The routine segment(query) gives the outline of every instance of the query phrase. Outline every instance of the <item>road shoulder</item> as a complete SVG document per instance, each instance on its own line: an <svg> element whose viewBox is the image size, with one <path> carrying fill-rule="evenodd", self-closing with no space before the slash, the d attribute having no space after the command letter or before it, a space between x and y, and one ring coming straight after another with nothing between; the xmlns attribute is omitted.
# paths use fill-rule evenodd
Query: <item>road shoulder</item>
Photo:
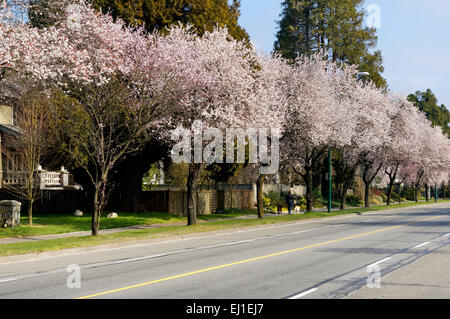
<svg viewBox="0 0 450 319"><path fill-rule="evenodd" d="M347 295L344 299L446 299L450 298L450 244L440 249L417 260L382 277L380 288L369 288L365 286Z"/></svg>

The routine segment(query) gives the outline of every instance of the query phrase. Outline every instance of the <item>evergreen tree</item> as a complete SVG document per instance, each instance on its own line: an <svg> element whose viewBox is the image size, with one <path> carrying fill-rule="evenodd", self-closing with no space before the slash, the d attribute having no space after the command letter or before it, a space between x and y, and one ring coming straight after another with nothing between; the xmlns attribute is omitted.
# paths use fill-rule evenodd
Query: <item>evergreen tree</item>
<svg viewBox="0 0 450 319"><path fill-rule="evenodd" d="M249 36L243 28L239 26L238 21L240 14L240 0L234 0L230 6L227 0L90 0L97 9L102 9L103 12L110 12L114 18L119 17L128 24L139 26L144 26L148 31L163 30L169 26L178 23L193 25L201 35L206 31L211 31L216 25L220 27L227 27L231 35L238 40L249 40Z"/></svg>
<svg viewBox="0 0 450 319"><path fill-rule="evenodd" d="M67 6L67 0L31 0L29 10L29 22L33 27L42 28L46 28L55 25L60 22L65 15L65 11Z"/></svg>
<svg viewBox="0 0 450 319"><path fill-rule="evenodd" d="M424 92L418 91L414 94L410 94L407 99L414 104L419 110L425 113L428 119L432 122L433 126L438 126L442 127L444 133L450 137L450 129L449 125L450 121L450 112L445 105L438 105L438 101L435 95L430 88Z"/></svg>
<svg viewBox="0 0 450 319"><path fill-rule="evenodd" d="M386 80L380 75L384 70L382 66L383 59L380 51L371 52L376 45L377 39L375 28L363 27L365 12L361 7L364 0L284 0L282 4L283 9L279 23L279 29L274 48L285 58L293 60L302 55L310 56L322 50L331 61L360 65L360 71L370 73L370 79L379 87L387 88Z"/></svg>

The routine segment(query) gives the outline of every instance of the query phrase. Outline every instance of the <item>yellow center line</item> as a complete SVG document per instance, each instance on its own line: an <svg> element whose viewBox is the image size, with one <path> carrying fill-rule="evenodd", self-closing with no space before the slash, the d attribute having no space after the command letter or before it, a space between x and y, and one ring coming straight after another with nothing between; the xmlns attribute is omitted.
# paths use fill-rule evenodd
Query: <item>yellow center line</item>
<svg viewBox="0 0 450 319"><path fill-rule="evenodd" d="M330 244L341 242L346 240L353 239L378 233L396 229L402 227L436 219L446 216L445 214L440 216L433 217L422 220L396 226L394 226L374 231L325 242L310 245L290 250L283 251L263 256L252 258L231 263L208 268L203 269L191 272L173 276L138 284L124 287L94 294L78 298L76 299L86 299L128 290L166 281L182 278L198 274L220 269L227 268L232 266L239 265L269 258L288 254L308 249Z"/></svg>

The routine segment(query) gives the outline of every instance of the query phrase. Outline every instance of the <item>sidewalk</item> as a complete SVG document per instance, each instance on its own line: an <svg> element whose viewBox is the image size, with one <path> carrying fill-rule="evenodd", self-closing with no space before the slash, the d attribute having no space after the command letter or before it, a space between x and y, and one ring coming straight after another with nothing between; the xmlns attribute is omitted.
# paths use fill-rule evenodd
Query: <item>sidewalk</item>
<svg viewBox="0 0 450 319"><path fill-rule="evenodd" d="M30 242L44 240L56 239L72 237L82 237L91 235L91 230L87 231L83 231L66 233L46 235L33 236L21 237L16 237L0 238L0 244L8 244L15 243ZM125 231L146 229L166 227L171 226L183 226L187 224L184 222L180 222L178 223L152 224L153 225L139 225L127 227L119 228L105 229L99 231L99 235L103 235L108 234L117 233ZM243 215L243 216L231 218L226 218L210 220L211 221L231 220L236 219L240 219L257 218L257 215ZM287 215L287 211L280 214L265 212L265 217L273 217ZM326 212L328 208L321 208L319 209L314 209L313 212ZM360 208L364 208L362 207L347 206L347 209ZM204 220L197 220L198 224L209 222ZM291 213L295 215L299 214L303 214L306 212L293 212ZM380 204L378 205L371 205L374 206L384 206L387 204ZM339 208L333 208L332 211L339 211Z"/></svg>
<svg viewBox="0 0 450 319"><path fill-rule="evenodd" d="M58 239L62 238L75 237L80 237L89 236L92 234L91 231L78 231L80 232L75 232L56 234L34 236L20 237L12 237L4 238L0 239L0 245L5 244L37 241L42 240ZM98 235L102 235L115 233L132 230L138 230L156 228L166 227L173 226L185 226L187 222L180 222L176 223L153 224L149 225L139 225L127 227L100 230ZM229 220L236 219L257 218L257 215L246 215L239 217L232 218L216 219L211 221ZM197 220L197 223L200 224L208 222L204 220ZM271 216L271 214L267 214L266 216ZM281 216L280 214L275 216Z"/></svg>
<svg viewBox="0 0 450 319"><path fill-rule="evenodd" d="M366 286L348 295L344 299L450 299L450 245L421 258L413 263L394 271L381 278L381 288L377 289L370 289Z"/></svg>

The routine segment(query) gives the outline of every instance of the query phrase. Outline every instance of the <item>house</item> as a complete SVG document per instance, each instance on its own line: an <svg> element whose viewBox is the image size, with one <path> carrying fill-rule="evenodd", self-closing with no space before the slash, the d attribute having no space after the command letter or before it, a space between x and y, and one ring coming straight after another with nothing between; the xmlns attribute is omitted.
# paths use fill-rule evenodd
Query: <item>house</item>
<svg viewBox="0 0 450 319"><path fill-rule="evenodd" d="M21 185L23 182L25 174L23 160L23 155L19 153L15 153L11 156L6 156L3 151L5 147L12 147L5 144L5 139L9 136L19 136L21 133L21 129L14 125L14 113L11 106L4 105L0 105L0 148L1 152L0 171L0 189L4 189L8 185ZM40 165L38 171L40 190L77 190L82 188L80 186L75 184L72 175L63 167L58 171L49 171L43 170Z"/></svg>

